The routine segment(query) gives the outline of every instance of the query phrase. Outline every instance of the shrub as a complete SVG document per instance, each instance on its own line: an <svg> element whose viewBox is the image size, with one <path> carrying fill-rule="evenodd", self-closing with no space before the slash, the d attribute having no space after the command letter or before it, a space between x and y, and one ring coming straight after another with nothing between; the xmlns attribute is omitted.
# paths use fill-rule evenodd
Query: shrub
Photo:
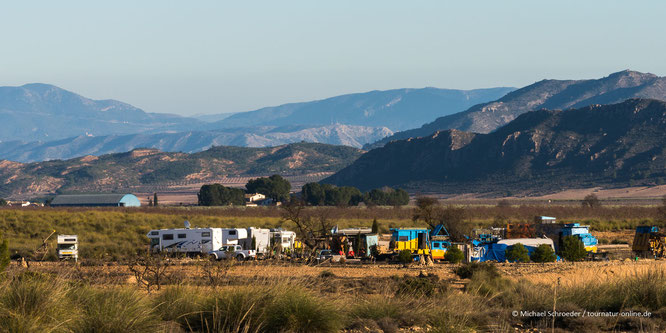
<svg viewBox="0 0 666 333"><path fill-rule="evenodd" d="M182 328L187 328L190 322L196 322L197 318L200 317L201 307L204 298L195 290L181 286L175 286L166 289L158 294L152 300L154 311L163 321L172 321L180 324Z"/></svg>
<svg viewBox="0 0 666 333"><path fill-rule="evenodd" d="M499 277L501 276L497 268L492 264L488 262L478 263L480 262L472 262L463 265L457 268L455 272L460 278L467 279L471 277L478 272L484 272L493 277Z"/></svg>
<svg viewBox="0 0 666 333"><path fill-rule="evenodd" d="M0 273L3 273L8 266L10 262L10 255L8 241L4 238L0 243Z"/></svg>
<svg viewBox="0 0 666 333"><path fill-rule="evenodd" d="M445 254L444 259L449 262L454 263L460 263L464 259L464 255L462 251L457 247L453 246L451 246L447 251Z"/></svg>
<svg viewBox="0 0 666 333"><path fill-rule="evenodd" d="M512 262L529 262L530 260L529 253L527 249L521 243L517 243L516 245L510 246L505 250L505 254L507 261Z"/></svg>
<svg viewBox="0 0 666 333"><path fill-rule="evenodd" d="M541 263L550 262L554 262L557 260L557 256L551 246L546 244L541 244L534 250L530 257L533 262Z"/></svg>
<svg viewBox="0 0 666 333"><path fill-rule="evenodd" d="M582 241L578 237L574 236L565 236L563 240L562 247L560 252L562 257L569 261L579 261L583 259L587 256L587 252Z"/></svg>
<svg viewBox="0 0 666 333"><path fill-rule="evenodd" d="M401 263L406 264L413 262L412 251L410 250L404 249L406 250L401 250L398 255L398 259Z"/></svg>
<svg viewBox="0 0 666 333"><path fill-rule="evenodd" d="M83 312L83 316L80 327L77 328L76 332L149 332L158 330L160 323L159 318L153 313L152 308L146 297L142 295L134 289L127 288L109 289L102 289L82 288L77 291L76 300Z"/></svg>
<svg viewBox="0 0 666 333"><path fill-rule="evenodd" d="M399 280L398 286L396 291L396 295L406 295L420 297L430 297L445 292L448 288L448 286L440 282L438 277L435 275L410 277L406 275Z"/></svg>
<svg viewBox="0 0 666 333"><path fill-rule="evenodd" d="M3 286L0 290L0 326L3 332L39 332L52 331L58 328L63 331L72 330L79 319L78 307L72 306L67 297L71 287L58 281L52 281L51 277L35 274L21 274Z"/></svg>

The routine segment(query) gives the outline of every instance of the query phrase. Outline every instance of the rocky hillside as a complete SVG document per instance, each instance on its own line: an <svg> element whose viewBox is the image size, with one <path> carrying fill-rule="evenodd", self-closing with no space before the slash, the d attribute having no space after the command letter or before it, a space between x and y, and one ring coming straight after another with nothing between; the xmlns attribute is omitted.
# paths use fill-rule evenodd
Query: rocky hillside
<svg viewBox="0 0 666 333"><path fill-rule="evenodd" d="M125 152L138 148L152 148L170 152L181 152L192 153L202 151L214 146L267 147L304 141L309 142L339 145L361 148L364 144L373 142L394 133L386 128L377 128L337 124L313 128L303 128L299 126L238 128L215 131L202 131L167 133L115 135L91 137L85 135L66 139L44 142L0 142L0 159L22 162L30 162L73 158L88 155L99 155L112 153Z"/></svg>
<svg viewBox="0 0 666 333"><path fill-rule="evenodd" d="M653 74L630 71L622 71L600 79L588 80L544 80L518 90L514 91L495 101L474 106L463 112L438 118L433 122L428 123L419 128L396 133L364 148L369 149L381 146L387 142L409 138L428 136L438 131L450 129L480 133L488 133L508 123L525 112L543 109L561 109L578 108L589 105L618 103L630 98L642 98L666 100L666 77L659 77Z"/></svg>
<svg viewBox="0 0 666 333"><path fill-rule="evenodd" d="M244 176L277 174L286 175L302 175L312 173L337 171L351 163L362 154L361 150L349 147L310 143L298 143L274 147L262 148L230 147L214 147L202 152L192 154L182 153L168 153L153 149L138 149L125 153L90 156L67 160L58 160L34 163L22 163L7 161L0 161L0 197L10 197L30 193L52 193L56 191L111 191L144 184L163 184L176 181L205 181L209 179L218 179L224 176Z"/></svg>
<svg viewBox="0 0 666 333"><path fill-rule="evenodd" d="M421 89L400 89L343 95L311 102L285 104L280 106L263 108L255 111L239 113L207 126L211 129L254 126L283 126L296 125L314 127L335 124L342 124L372 127L387 127L393 131L409 129L423 124L439 117L462 111L476 104L483 103L498 99L516 88L498 88L467 90L460 90L429 88Z"/></svg>
<svg viewBox="0 0 666 333"><path fill-rule="evenodd" d="M366 189L384 186L403 186L415 191L433 191L443 193L457 193L468 192L504 194L533 194L559 191L564 189L603 186L617 187L644 184L666 184L666 102L641 99L631 99L621 103L610 105L595 105L564 111L543 110L522 114L506 125L489 134L478 134L453 130L442 131L427 137L392 142L366 153L351 165L323 181L338 185L351 185Z"/></svg>

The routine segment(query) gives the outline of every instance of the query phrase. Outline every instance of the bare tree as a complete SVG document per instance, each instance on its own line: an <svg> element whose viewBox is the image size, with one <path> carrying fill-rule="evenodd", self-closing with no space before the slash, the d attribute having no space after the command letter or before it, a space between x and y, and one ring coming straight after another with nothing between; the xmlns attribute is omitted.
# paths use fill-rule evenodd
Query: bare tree
<svg viewBox="0 0 666 333"><path fill-rule="evenodd" d="M601 203L598 197L593 193L589 194L590 195L585 196L581 204L583 207L596 208L600 207Z"/></svg>
<svg viewBox="0 0 666 333"><path fill-rule="evenodd" d="M231 269L237 261L230 259L225 259L221 260L211 260L204 262L201 267L204 275L207 279L210 286L215 287L222 285L226 278L230 269Z"/></svg>
<svg viewBox="0 0 666 333"><path fill-rule="evenodd" d="M423 196L418 196L416 199L416 207L414 210L412 218L414 222L421 220L432 228L436 227L440 220L441 208L437 199L431 197Z"/></svg>
<svg viewBox="0 0 666 333"><path fill-rule="evenodd" d="M296 227L297 233L305 245L311 248L315 248L317 244L317 239L328 236L333 225L329 218L330 210L324 209L307 209L305 203L301 200L293 200L281 206L282 210L282 218L283 222L292 222Z"/></svg>
<svg viewBox="0 0 666 333"><path fill-rule="evenodd" d="M145 254L147 255L140 256L130 261L128 268L134 275L138 285L146 288L149 294L154 285L158 291L161 287L161 285L166 275L167 269L170 265L165 255L155 255Z"/></svg>

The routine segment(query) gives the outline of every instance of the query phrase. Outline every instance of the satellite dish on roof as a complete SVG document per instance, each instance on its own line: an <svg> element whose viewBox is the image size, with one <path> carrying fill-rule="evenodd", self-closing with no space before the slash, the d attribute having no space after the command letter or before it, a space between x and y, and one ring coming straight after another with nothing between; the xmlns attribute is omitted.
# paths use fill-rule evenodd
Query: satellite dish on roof
<svg viewBox="0 0 666 333"><path fill-rule="evenodd" d="M190 229L191 225L189 221L185 220L187 221L184 221L184 225L186 229Z"/></svg>

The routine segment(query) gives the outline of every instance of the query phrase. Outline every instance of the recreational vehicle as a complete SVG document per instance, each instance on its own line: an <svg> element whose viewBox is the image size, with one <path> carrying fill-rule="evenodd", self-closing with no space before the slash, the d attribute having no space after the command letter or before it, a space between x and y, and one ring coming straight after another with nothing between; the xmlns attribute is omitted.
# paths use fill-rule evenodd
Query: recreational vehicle
<svg viewBox="0 0 666 333"><path fill-rule="evenodd" d="M71 259L78 260L78 240L77 235L57 235L57 251L58 259L62 260Z"/></svg>
<svg viewBox="0 0 666 333"><path fill-rule="evenodd" d="M207 254L211 251L219 249L223 245L223 229L219 228L179 228L175 229L168 229L152 230L146 235L150 240L150 248L152 252L184 253L193 255L203 253Z"/></svg>

